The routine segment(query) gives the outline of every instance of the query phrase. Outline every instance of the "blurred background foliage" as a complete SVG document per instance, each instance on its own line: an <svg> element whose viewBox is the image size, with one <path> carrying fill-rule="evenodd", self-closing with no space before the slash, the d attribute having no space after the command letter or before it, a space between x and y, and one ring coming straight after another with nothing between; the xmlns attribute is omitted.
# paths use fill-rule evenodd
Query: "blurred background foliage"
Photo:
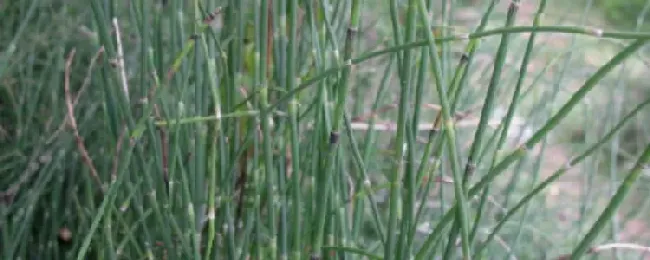
<svg viewBox="0 0 650 260"><path fill-rule="evenodd" d="M608 21L618 27L628 28L635 25L640 14L647 13L643 16L646 20L650 18L650 13L646 12L648 8L650 8L648 1L644 0L598 0L597 4L603 12ZM646 24L642 29L646 30L649 28Z"/></svg>

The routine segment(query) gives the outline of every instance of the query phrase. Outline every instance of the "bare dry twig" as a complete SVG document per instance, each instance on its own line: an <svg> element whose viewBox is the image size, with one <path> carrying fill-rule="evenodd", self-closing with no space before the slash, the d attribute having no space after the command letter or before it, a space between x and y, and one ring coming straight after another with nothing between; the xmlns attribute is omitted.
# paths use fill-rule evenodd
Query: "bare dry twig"
<svg viewBox="0 0 650 260"><path fill-rule="evenodd" d="M103 192L104 188L100 178L96 169L90 157L82 139L79 133L77 124L76 120L74 116L74 108L72 96L70 90L70 82L71 66L76 50L77 49L73 49L69 54L66 63L65 67L64 88L65 100L67 108L68 122L69 125L73 131L76 141L79 152L82 157L84 163L89 167L90 173L92 177Z"/></svg>
<svg viewBox="0 0 650 260"><path fill-rule="evenodd" d="M127 101L129 100L129 91L128 82L125 70L125 66L123 49L122 44L118 21L116 17L112 19L113 24L116 35L118 57L116 58L117 66L118 71L119 69L120 77L124 94Z"/></svg>
<svg viewBox="0 0 650 260"><path fill-rule="evenodd" d="M587 252L587 254L597 254L602 252L606 250L621 249L625 249L637 251L644 253L650 253L650 247L629 243L612 243L591 247ZM558 257L557 260L563 260L570 259L572 255L568 254L564 255Z"/></svg>
<svg viewBox="0 0 650 260"><path fill-rule="evenodd" d="M123 129L118 138L116 146L116 149L113 161L113 168L111 174L111 182L112 182L116 181L117 177L117 173L119 164L119 157L121 149L125 134L126 134L127 130L126 126L124 126Z"/></svg>
<svg viewBox="0 0 650 260"><path fill-rule="evenodd" d="M97 62L104 52L105 51L103 46L101 46L91 61L88 67L86 75L84 79L83 84L79 91L77 92L72 103L75 107L81 96L87 89L90 84L90 80L92 76L92 72ZM56 131L45 143L48 144L52 143L59 135L62 131L63 132L67 123L66 121L60 124L60 125Z"/></svg>
<svg viewBox="0 0 650 260"><path fill-rule="evenodd" d="M396 124L391 122L385 123L378 122L372 127L363 121L367 121L371 118L376 118L379 114L384 113L390 110L397 108L397 104L387 104L374 111L352 118L352 122L351 126L353 130L365 130L388 131L396 131L397 127ZM465 111L455 112L453 118L456 127L469 127L478 125L480 119L476 118L472 118L471 115L481 106L474 106ZM440 114L438 114L434 123L422 124L418 125L418 130L420 131L435 130L439 128ZM434 104L422 104L423 108L431 109L439 112L441 109L440 105ZM501 122L500 118L497 120L490 120L488 124L493 127L497 127ZM515 125L518 125L522 123L519 118L515 118Z"/></svg>
<svg viewBox="0 0 650 260"><path fill-rule="evenodd" d="M31 168L28 168L25 174L22 174L19 180L13 185L8 189L4 191L0 191L0 203L10 204L16 194L20 189L23 184L27 182L35 172L37 171ZM89 85L92 72L93 68L95 67L96 61L100 58L104 51L103 45L97 52L91 62L88 68L87 73L82 86L75 96L72 102L73 108L78 102L80 97L85 91ZM45 141L46 144L50 144L58 137L61 132L63 132L67 123L68 119L66 119L58 128L55 132L50 138ZM35 165L37 156L35 156L27 165Z"/></svg>

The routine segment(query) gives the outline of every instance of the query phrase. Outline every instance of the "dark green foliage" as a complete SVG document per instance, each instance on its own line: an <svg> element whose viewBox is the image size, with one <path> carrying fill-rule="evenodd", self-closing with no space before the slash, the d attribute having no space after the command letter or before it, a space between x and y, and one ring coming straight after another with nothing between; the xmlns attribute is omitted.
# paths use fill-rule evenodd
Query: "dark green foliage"
<svg viewBox="0 0 650 260"><path fill-rule="evenodd" d="M630 26L634 26L636 24L637 20L646 7L648 0L598 0L597 3L602 10L605 14L606 18L612 23L618 26L623 27L630 28ZM646 20L650 18L650 13L645 12L647 13L643 16Z"/></svg>

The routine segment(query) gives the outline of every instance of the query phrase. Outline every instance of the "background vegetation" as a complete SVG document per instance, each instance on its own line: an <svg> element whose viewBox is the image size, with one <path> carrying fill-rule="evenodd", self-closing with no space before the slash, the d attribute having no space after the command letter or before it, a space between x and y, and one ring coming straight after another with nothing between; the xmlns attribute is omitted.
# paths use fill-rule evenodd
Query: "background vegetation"
<svg viewBox="0 0 650 260"><path fill-rule="evenodd" d="M608 20L616 26L623 27L628 26L632 26L636 23L635 18L641 17L645 19L649 17L645 9L650 8L647 5L647 1L641 0L632 0L628 1L614 0L598 0L597 3L604 12Z"/></svg>
<svg viewBox="0 0 650 260"><path fill-rule="evenodd" d="M650 250L647 162L650 158L648 71L646 22L650 0L523 1L325 0L66 1L56 0L0 1L0 252L4 259L406 259L563 258L646 259Z"/></svg>

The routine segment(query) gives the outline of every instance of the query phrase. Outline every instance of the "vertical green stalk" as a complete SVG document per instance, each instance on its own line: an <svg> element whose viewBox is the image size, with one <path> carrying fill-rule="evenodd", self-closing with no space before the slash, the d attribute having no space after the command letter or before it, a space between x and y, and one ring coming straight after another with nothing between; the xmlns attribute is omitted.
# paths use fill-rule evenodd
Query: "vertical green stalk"
<svg viewBox="0 0 650 260"><path fill-rule="evenodd" d="M414 67L414 60L411 59L412 51L409 49L402 51L402 59L398 66L399 70L403 73L399 76L400 82L399 104L397 124L397 131L395 139L395 161L397 162L391 172L389 179L391 185L389 193L389 215L387 239L387 243L385 247L384 257L391 259L397 259L402 257L403 244L406 240L404 236L408 235L408 232L402 232L398 233L397 225L400 220L405 221L402 215L405 208L400 209L400 196L402 192L402 178L404 174L406 165L405 166L406 149L414 149L407 144L406 131L412 132L407 126L409 111L411 81L412 75L411 69ZM405 41L410 42L414 41L416 32L416 0L410 0L408 3ZM399 35L399 30L394 32L395 35ZM410 217L412 213L406 213ZM411 205L403 205L407 207ZM408 211L412 211L411 207Z"/></svg>
<svg viewBox="0 0 650 260"><path fill-rule="evenodd" d="M399 9L397 0L391 0L389 8L390 12L391 23L393 35L394 45L398 46L402 44L402 31L400 30L399 19ZM396 52L397 64L403 64L402 63L402 57L403 53L399 52ZM402 72L402 66L400 65L396 67L400 78L403 77Z"/></svg>
<svg viewBox="0 0 650 260"><path fill-rule="evenodd" d="M320 81L318 85L318 91L316 99L317 105L317 110L315 113L315 130L312 136L312 156L311 167L313 174L308 180L308 184L311 189L309 211L308 216L314 219L315 224L311 227L311 257L317 259L321 257L321 249L322 245L325 221L326 204L329 197L327 186L327 176L331 172L323 171L326 160L322 158L324 154L327 154L329 143L324 136L330 133L324 133L330 126L330 113L326 106L329 101L329 94L324 81ZM310 27L311 40L313 45L311 51L315 62L314 66L316 70L324 70L326 65L324 46L324 41L319 33L318 26L319 26L317 14L312 2L308 1L305 5Z"/></svg>
<svg viewBox="0 0 650 260"><path fill-rule="evenodd" d="M450 105L448 99L448 95L443 87L446 85L444 75L442 75L440 60L439 58L434 36L430 30L426 30L427 41L430 49L429 54L435 78L436 87L441 104L442 125L447 144L450 161L451 170L453 174L454 182L454 190L456 210L456 217L460 224L461 242L463 257L469 259L471 255L468 237L469 226L468 225L468 212L466 194L462 186L462 177L460 173L454 126L454 122L450 115ZM427 28L431 28L431 23L424 0L419 0L419 16L423 25ZM422 256L418 254L418 258Z"/></svg>
<svg viewBox="0 0 650 260"><path fill-rule="evenodd" d="M351 7L350 22L346 35L343 60L344 68L334 91L337 95L329 136L329 144L327 157L325 161L325 171L317 174L321 175L325 174L324 178L318 179L323 183L318 183L319 189L323 194L318 195L322 197L320 203L317 207L318 212L316 216L316 231L312 243L313 257L320 258L321 253L323 230L325 226L327 202L328 198L334 187L332 180L333 175L337 174L340 163L339 148L339 134L345 108L349 84L349 80L352 68L352 63L351 59L352 55L353 39L358 29L360 6L359 0L354 0ZM325 17L327 16L323 6L322 14L326 29L331 33L329 23ZM338 51L335 43L332 43L336 55ZM325 35L321 34L321 39ZM323 93L320 98L324 98ZM327 114L324 119L327 120ZM333 220L331 217L327 219Z"/></svg>
<svg viewBox="0 0 650 260"><path fill-rule="evenodd" d="M417 121L417 119L408 120L411 113L411 101L412 99L411 90L415 82L414 77L415 73L416 59L413 55L413 51L409 49L402 52L402 62L398 68L403 72L400 76L400 97L397 121L397 131L395 145L395 158L398 163L395 168L391 177L390 200L390 213L388 227L387 250L396 250L395 258L398 259L406 257L411 254L411 246L407 244L409 232L407 231L411 225L413 219L415 207L416 183L414 171L414 133L413 128L409 127L410 122ZM412 42L416 40L417 10L417 1L411 0L407 3L406 18L406 32L404 42ZM401 232L397 235L396 224L401 219ZM398 203L401 195L406 196L404 203ZM397 242L397 249L393 249L394 243L393 239L399 239ZM386 257L393 257L392 251L387 251ZM425 47L421 53L425 55L427 51ZM401 186L405 187L404 194ZM419 111L419 106L414 109ZM400 34L396 30L395 35ZM403 207L398 209L399 204ZM423 61L427 58L423 56Z"/></svg>
<svg viewBox="0 0 650 260"><path fill-rule="evenodd" d="M510 105L507 111L506 115L502 124L500 137L494 150L498 152L502 149L508 136L508 132L513 119L515 111L517 111L519 101L521 100L521 88L525 79L535 43L535 39L537 34L536 32L532 32L529 37L526 47L525 53L519 69L520 73L512 96ZM546 0L541 0L533 22L533 26L538 26L541 21L541 17L544 12L546 5ZM479 225L480 219L478 215L475 220L473 229L470 238L474 242ZM490 168L495 167L497 156L494 156L491 163ZM481 200L481 203L479 207L479 212L482 212L483 206L486 200ZM484 195L489 193L489 187L488 187L483 191ZM474 257L480 257L477 253ZM511 4L518 4L514 2Z"/></svg>
<svg viewBox="0 0 650 260"><path fill-rule="evenodd" d="M218 120L211 125L211 134L207 140L211 143L206 147L209 147L208 151L209 155L208 180L208 202L207 219L209 227L208 232L207 247L205 253L205 259L210 259L211 250L214 244L216 228L216 205L221 201L216 201L217 196L217 160L223 156L224 151L217 152L217 145L224 149L224 142L219 142L223 137L221 120ZM220 75L217 71L215 59L206 59L207 65L205 69L207 75L209 91L212 93L212 106L214 106L214 113L217 117L221 116L221 104L219 87L216 78ZM199 40L205 56L211 53L205 38L200 38ZM229 249L230 256L234 258L235 255L233 251L234 247L232 239L229 234L225 236L229 241L230 251ZM226 232L233 233L229 230L235 229L234 224L227 220L225 222L228 227ZM221 161L218 165L223 166L225 162Z"/></svg>
<svg viewBox="0 0 650 260"><path fill-rule="evenodd" d="M452 83L450 85L449 92L449 96L452 97L451 104L450 114L455 112L461 96L462 90L467 84L465 84L468 78L470 65L471 65L476 51L479 44L479 39L470 39L464 54L461 58L455 71ZM487 25L489 18L493 11L497 1L495 0L491 0L486 10L483 15L479 24L474 33L479 33L483 31ZM421 250L418 254L420 257L426 255L434 241L439 241L438 238L443 235L441 232L433 232L437 235L428 238ZM436 158L442 158L442 146L445 142L437 141L433 156ZM440 164L440 160L436 159L435 165L433 165L433 169L439 168ZM418 176L418 180L423 176L425 168L422 167ZM441 202L443 197L444 191L444 185L440 187ZM430 142L433 141L433 135L437 134L433 132L430 135ZM433 229L439 230L441 222ZM425 153L422 158L428 158L428 153ZM444 203L440 207L444 214ZM440 171L441 178L443 173L444 172ZM440 116L436 119L439 120Z"/></svg>
<svg viewBox="0 0 650 260"><path fill-rule="evenodd" d="M269 97L268 66L268 53L269 53L267 41L269 36L269 14L273 9L271 4L267 0L255 1L258 5L256 11L256 15L259 19L258 28L259 32L256 36L255 60L256 68L255 76L256 82L255 86L259 89L259 100L263 150L264 168L267 192L266 196L267 204L267 225L270 234L277 234L276 219L277 189L276 177L274 172L273 159L273 153L270 121L272 114L269 108ZM270 255L277 257L277 237L273 237L270 243L271 250Z"/></svg>
<svg viewBox="0 0 650 260"><path fill-rule="evenodd" d="M293 63L293 61L287 59L287 42L288 38L287 27L287 5L285 0L274 0L274 8L273 17L269 20L274 22L272 26L277 33L272 34L272 39L274 48L269 52L273 53L273 61L274 65L272 74L275 80L274 85L287 88L288 75L287 68L287 62ZM279 227L277 237L277 244L279 259L286 260L288 252L287 245L287 237L289 232L287 220L288 202L286 191L287 165L284 163L280 163L277 172L277 182L279 210ZM292 141L287 140L287 135L277 135L277 140L281 145L278 161L286 162L289 146L284 144ZM279 128L289 130L290 126L287 127L287 119L278 119Z"/></svg>
<svg viewBox="0 0 650 260"><path fill-rule="evenodd" d="M478 164L475 160L481 149L482 141L487 125L492 113L497 89L500 84L501 73L505 64L505 59L507 55L509 42L509 33L504 33L501 37L501 42L497 51L493 69L493 73L488 88L482 111L481 112L479 124L474 136L474 140L470 149L469 155L463 178L463 186L467 189L467 183L471 174ZM509 4L507 16L504 28L511 27L514 23L515 17L518 9L519 1L515 0Z"/></svg>
<svg viewBox="0 0 650 260"><path fill-rule="evenodd" d="M298 109L298 101L294 95L288 105L289 122L289 126L291 165L286 167L292 167L291 183L292 185L292 205L293 209L291 217L292 228L291 239L291 259L301 259L301 218L302 210L300 180L300 159L298 117L297 119ZM286 70L287 90L291 91L295 89L297 84L296 68L297 62L296 62L298 46L297 36L298 30L298 0L289 0L288 8L289 18L288 24L289 28L287 59L288 61Z"/></svg>
<svg viewBox="0 0 650 260"><path fill-rule="evenodd" d="M477 161L477 157L480 152L487 126L487 122L491 117L493 110L497 89L500 85L501 76L508 50L509 40L509 34L505 33L501 35L501 41L497 51L492 74L483 106L480 117L479 124L475 132L473 142L469 152L468 160L466 164L462 181L464 190L466 190L469 179L480 162ZM511 27L514 23L519 4L519 0L515 0L509 4L504 28ZM454 224L452 231L449 237L445 258L453 258L453 255L458 225ZM502 136L508 133L506 131Z"/></svg>
<svg viewBox="0 0 650 260"><path fill-rule="evenodd" d="M385 244L386 242L386 238L382 223L381 223L379 210L377 207L377 202L370 191L371 183L365 171L362 171L363 190L368 194L367 197L372 211L375 227L379 233L380 241ZM370 111L377 111L379 107L380 102L387 93L388 87L392 73L389 73L391 70L394 63L395 55L391 55L382 77L380 85L375 98L375 101ZM371 116L368 123L369 127L364 140L363 155L363 162L371 162L371 152L376 150L372 149L372 147L375 143L375 138L376 132L373 127L375 126L376 116ZM359 210L359 214L363 214L363 211ZM359 227L355 224L355 228Z"/></svg>
<svg viewBox="0 0 650 260"><path fill-rule="evenodd" d="M201 224L205 207L204 201L205 181L206 163L207 133L207 124L203 122L197 122L193 127L195 144L194 145L194 152L188 178L191 183L190 190L191 201L194 211L194 218L189 232L194 240L194 249L195 259L199 259L200 255L201 241ZM193 70L194 74L194 107L196 116L203 116L207 111L206 89L202 83L206 76L204 68L204 58L207 53L197 46L197 43L195 39L194 58L194 66ZM198 5L198 1L194 1L191 11L192 16L196 21L201 19ZM191 23L192 35L198 35L199 31L196 23ZM200 43L205 43L202 39Z"/></svg>

